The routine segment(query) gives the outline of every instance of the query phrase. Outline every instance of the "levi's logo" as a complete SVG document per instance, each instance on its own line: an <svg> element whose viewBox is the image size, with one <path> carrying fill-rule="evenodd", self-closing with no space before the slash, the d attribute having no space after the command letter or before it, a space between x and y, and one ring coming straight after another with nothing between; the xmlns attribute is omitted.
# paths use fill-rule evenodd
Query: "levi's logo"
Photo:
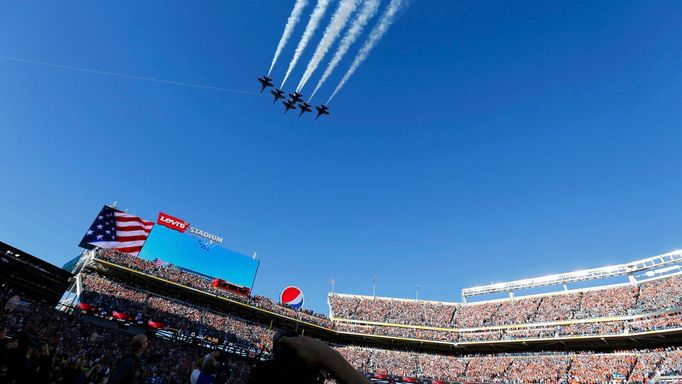
<svg viewBox="0 0 682 384"><path fill-rule="evenodd" d="M171 229L176 230L182 233L184 233L189 226L190 223L185 221L169 215L162 212L160 212L157 221L157 223L167 227Z"/></svg>

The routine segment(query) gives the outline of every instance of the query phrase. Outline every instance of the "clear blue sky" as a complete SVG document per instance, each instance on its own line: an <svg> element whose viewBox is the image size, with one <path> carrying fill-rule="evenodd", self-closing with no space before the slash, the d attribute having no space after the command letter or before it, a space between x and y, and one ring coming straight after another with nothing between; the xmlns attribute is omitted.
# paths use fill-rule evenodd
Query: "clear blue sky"
<svg viewBox="0 0 682 384"><path fill-rule="evenodd" d="M60 69L0 59L0 239L59 265L78 254L77 243L102 205L117 200L122 208L151 220L162 210L223 236L228 248L262 259L254 291L271 297L288 284L300 285L311 308L326 312L325 298L332 275L340 292L370 294L372 275L377 275L377 294L411 298L419 282L421 298L454 300L462 287L622 262L682 247L682 155L682 3L678 1L486 1L414 0L332 104L333 116L319 121L282 114L281 106L273 107L269 96L206 90ZM67 2L5 1L0 4L0 55L121 73L257 92L256 77L266 72L293 1L165 1ZM273 73L276 83L280 81L302 28L300 24ZM313 50L309 48L289 83L293 87ZM343 71L337 71L321 94L328 95Z"/></svg>

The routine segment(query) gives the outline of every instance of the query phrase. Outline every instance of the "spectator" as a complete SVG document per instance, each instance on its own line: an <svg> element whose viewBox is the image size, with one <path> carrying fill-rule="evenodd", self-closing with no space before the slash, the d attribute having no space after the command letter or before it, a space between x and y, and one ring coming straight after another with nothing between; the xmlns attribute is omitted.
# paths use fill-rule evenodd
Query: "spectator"
<svg viewBox="0 0 682 384"><path fill-rule="evenodd" d="M17 384L24 383L33 383L35 378L36 368L32 362L32 358L35 352L34 347L35 342L26 335L24 335L23 340L18 344L16 356L10 364L10 370L8 375L9 381Z"/></svg>
<svg viewBox="0 0 682 384"><path fill-rule="evenodd" d="M216 358L220 355L220 351L215 351L202 357L193 363L192 372L190 378L190 384L196 384L202 372L202 367L206 362L207 360Z"/></svg>
<svg viewBox="0 0 682 384"><path fill-rule="evenodd" d="M369 384L369 380L349 364L340 353L321 341L307 337L298 336L296 337L280 337L277 342L275 359L261 364L254 370L250 384L266 384L278 382L308 384L323 383L324 376L320 374L320 368L330 373L339 384Z"/></svg>
<svg viewBox="0 0 682 384"><path fill-rule="evenodd" d="M209 355L203 361L200 374L197 379L197 384L214 384L216 380L216 370L217 362L214 357Z"/></svg>
<svg viewBox="0 0 682 384"><path fill-rule="evenodd" d="M116 367L112 372L108 382L110 384L140 384L144 383L144 368L141 357L148 347L148 340L146 335L142 334L138 334L131 339L131 353L123 357L118 363Z"/></svg>

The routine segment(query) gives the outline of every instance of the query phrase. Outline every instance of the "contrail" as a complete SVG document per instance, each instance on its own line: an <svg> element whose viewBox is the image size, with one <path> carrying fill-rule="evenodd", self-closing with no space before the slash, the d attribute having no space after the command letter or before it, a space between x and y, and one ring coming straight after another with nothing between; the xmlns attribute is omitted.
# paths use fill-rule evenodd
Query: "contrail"
<svg viewBox="0 0 682 384"><path fill-rule="evenodd" d="M336 67L352 45L360 35L368 22L377 12L380 0L365 0L363 7L351 26L344 36L335 54L316 86L310 97L311 100Z"/></svg>
<svg viewBox="0 0 682 384"><path fill-rule="evenodd" d="M288 40L293 32L295 26L298 22L300 18L302 12L307 3L308 0L297 0L289 17L286 24L282 35L277 47L267 76L270 76L271 73L277 60Z"/></svg>
<svg viewBox="0 0 682 384"><path fill-rule="evenodd" d="M365 60L370 52L376 45L394 21L396 15L407 2L407 0L391 0L391 1L377 25L371 31L367 40L363 45L355 59L346 73L326 103L328 104L353 74L364 60Z"/></svg>
<svg viewBox="0 0 682 384"><path fill-rule="evenodd" d="M320 21L324 15L331 0L318 0L318 1L311 15L307 25L295 51L294 54L280 88L283 88L285 83L292 71L318 26Z"/></svg>
<svg viewBox="0 0 682 384"><path fill-rule="evenodd" d="M322 38L309 62L307 67L296 89L297 92L300 92L319 65L328 51L336 40L347 23L349 18L357 7L358 0L341 0L335 12L332 16L330 23L325 30Z"/></svg>
<svg viewBox="0 0 682 384"><path fill-rule="evenodd" d="M141 76L120 73L97 70L82 67L78 67L58 64L44 62L21 58L5 56L0 56L0 60L6 60L18 62L27 63L44 66L69 70L90 73L138 80L155 82L172 85L199 88L234 93L238 93L254 95L259 95L256 92L218 87L193 83L189 83Z"/></svg>

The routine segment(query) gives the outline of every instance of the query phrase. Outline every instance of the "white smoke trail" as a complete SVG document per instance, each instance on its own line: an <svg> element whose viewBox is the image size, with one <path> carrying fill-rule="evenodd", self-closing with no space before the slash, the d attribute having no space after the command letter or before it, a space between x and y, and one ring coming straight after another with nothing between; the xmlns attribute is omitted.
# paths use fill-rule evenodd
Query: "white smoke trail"
<svg viewBox="0 0 682 384"><path fill-rule="evenodd" d="M285 83L292 71L307 45L311 37L312 37L318 26L320 21L324 15L331 0L318 0L318 1L311 15L307 25L296 49L280 88L283 88Z"/></svg>
<svg viewBox="0 0 682 384"><path fill-rule="evenodd" d="M267 76L269 77L280 54L287 42L293 32L295 26L298 22L300 20L300 16L304 8L307 4L307 0L296 0L296 2L289 17L288 18L282 35L277 47Z"/></svg>
<svg viewBox="0 0 682 384"><path fill-rule="evenodd" d="M322 38L309 62L307 67L296 89L297 92L300 92L319 65L328 51L336 40L347 23L351 15L357 7L358 0L341 0L336 10L332 16L331 20L324 32Z"/></svg>
<svg viewBox="0 0 682 384"><path fill-rule="evenodd" d="M407 0L391 0L391 1L378 23L371 31L368 38L364 43L350 67L326 103L328 104L345 84L348 80L367 57L370 52L376 45L394 21L396 15L407 2Z"/></svg>
<svg viewBox="0 0 682 384"><path fill-rule="evenodd" d="M380 0L365 0L363 7L351 26L342 39L335 54L316 86L310 97L311 100L323 84L328 78L352 45L360 35L368 22L377 12Z"/></svg>

